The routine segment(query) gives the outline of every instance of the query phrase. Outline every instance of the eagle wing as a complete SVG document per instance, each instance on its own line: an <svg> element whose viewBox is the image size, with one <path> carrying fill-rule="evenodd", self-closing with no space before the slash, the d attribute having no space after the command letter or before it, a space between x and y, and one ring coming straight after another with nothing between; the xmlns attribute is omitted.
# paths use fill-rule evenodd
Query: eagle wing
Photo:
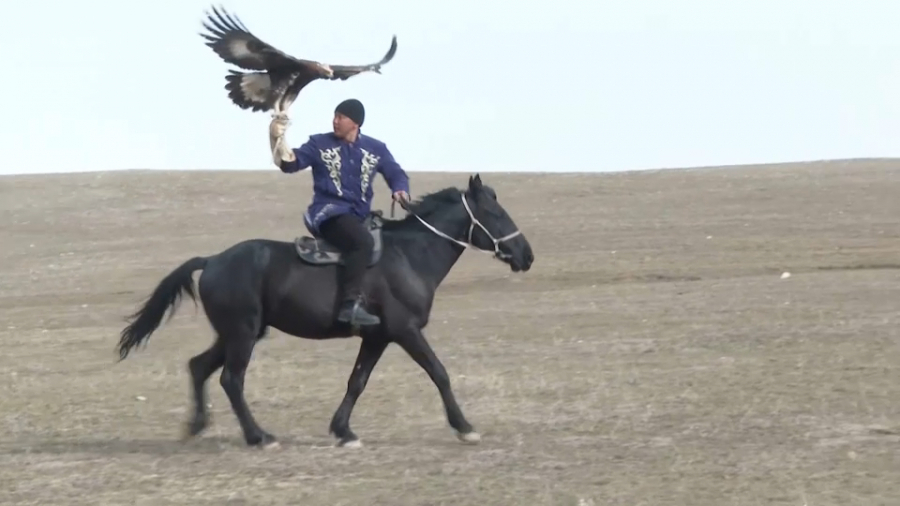
<svg viewBox="0 0 900 506"><path fill-rule="evenodd" d="M344 80L364 72L373 72L380 73L381 66L388 63L394 58L397 48L397 37L394 35L389 49L380 61L374 63L362 65L328 65L334 73L330 79L335 80L337 79Z"/></svg>
<svg viewBox="0 0 900 506"><path fill-rule="evenodd" d="M226 88L232 101L241 108L255 110L268 110L279 105L285 109L295 99L302 88L317 79L344 80L364 72L380 72L382 66L393 59L397 48L397 37L393 36L390 48L380 61L363 65L330 65L311 60L295 58L275 48L252 34L237 17L230 14L223 8L212 6L213 15L207 12L207 21L202 24L210 33L201 33L209 47L224 61L251 72L232 71L226 78Z"/></svg>
<svg viewBox="0 0 900 506"><path fill-rule="evenodd" d="M212 49L220 58L227 62L247 70L267 71L288 68L295 70L306 69L314 73L318 73L318 62L296 58L285 53L258 38L249 31L237 17L229 14L223 7L220 11L213 6L213 14L207 13L207 21L202 24L210 32L199 34L207 40L206 45Z"/></svg>

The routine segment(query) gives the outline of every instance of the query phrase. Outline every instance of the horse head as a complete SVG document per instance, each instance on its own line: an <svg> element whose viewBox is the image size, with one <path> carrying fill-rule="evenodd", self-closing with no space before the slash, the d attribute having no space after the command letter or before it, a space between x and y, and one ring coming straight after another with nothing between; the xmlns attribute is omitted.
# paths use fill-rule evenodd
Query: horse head
<svg viewBox="0 0 900 506"><path fill-rule="evenodd" d="M471 221L467 239L468 244L478 249L494 253L495 258L507 263L514 272L529 270L534 260L533 252L529 242L517 227L514 221L499 202L496 191L491 187L483 184L479 173L474 176L470 176L467 190L462 195L462 200Z"/></svg>

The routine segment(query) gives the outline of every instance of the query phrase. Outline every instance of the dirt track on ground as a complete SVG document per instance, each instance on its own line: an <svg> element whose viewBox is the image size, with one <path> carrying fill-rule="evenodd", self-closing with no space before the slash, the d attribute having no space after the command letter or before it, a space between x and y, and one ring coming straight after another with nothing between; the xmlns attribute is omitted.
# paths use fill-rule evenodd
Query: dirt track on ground
<svg viewBox="0 0 900 506"><path fill-rule="evenodd" d="M447 369L462 409L484 438L479 446L461 446L447 425L437 391L424 373L396 347L389 348L353 413L351 424L366 446L357 450L332 448L327 424L341 399L357 350L357 339L313 342L275 332L256 349L246 380L246 396L259 422L283 442L279 451L247 450L216 374L210 384L213 425L202 438L185 445L178 441L189 403L186 360L209 345L212 334L203 316L189 303L139 351L118 365L114 349L123 320L171 269L194 254L210 254L247 237L290 238L303 231L301 217L310 195L309 176L272 172L118 173L0 178L0 389L0 504L495 505L886 505L900 502L900 175L900 162L861 161L758 167L587 175L483 175L532 243L537 259L530 273L516 274L484 254L466 253L439 291L427 335ZM466 183L466 174L412 174L415 193ZM388 210L386 186L379 178L377 204Z"/></svg>

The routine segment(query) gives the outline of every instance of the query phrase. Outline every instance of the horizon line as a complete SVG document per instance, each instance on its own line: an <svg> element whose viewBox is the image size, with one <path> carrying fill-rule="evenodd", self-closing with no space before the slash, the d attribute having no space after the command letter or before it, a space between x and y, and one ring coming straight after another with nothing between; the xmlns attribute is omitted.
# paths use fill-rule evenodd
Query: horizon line
<svg viewBox="0 0 900 506"><path fill-rule="evenodd" d="M870 157L829 158L821 159L804 159L789 161L759 162L688 166L669 166L600 170L572 170L558 171L536 170L441 170L407 169L406 172L416 174L451 174L464 173L555 175L598 175L640 172L724 169L762 167L774 167L792 165L849 163L882 162L895 162L900 163L900 157L876 156ZM202 168L180 169L124 167L117 169L107 169L60 171L8 173L0 173L0 177L58 176L86 174L107 174L125 172L193 173L200 172L225 172L236 173L259 172L278 172L274 165L270 168Z"/></svg>

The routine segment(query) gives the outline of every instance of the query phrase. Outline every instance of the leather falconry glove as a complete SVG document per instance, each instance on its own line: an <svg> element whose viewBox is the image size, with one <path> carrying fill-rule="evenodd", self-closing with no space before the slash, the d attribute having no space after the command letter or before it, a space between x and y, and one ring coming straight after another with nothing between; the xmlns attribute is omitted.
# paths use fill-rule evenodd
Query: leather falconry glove
<svg viewBox="0 0 900 506"><path fill-rule="evenodd" d="M274 116L269 127L269 134L270 148L272 152L273 160L276 165L280 166L283 161L290 162L294 161L296 157L293 151L288 146L285 140L285 132L290 123L286 115Z"/></svg>

